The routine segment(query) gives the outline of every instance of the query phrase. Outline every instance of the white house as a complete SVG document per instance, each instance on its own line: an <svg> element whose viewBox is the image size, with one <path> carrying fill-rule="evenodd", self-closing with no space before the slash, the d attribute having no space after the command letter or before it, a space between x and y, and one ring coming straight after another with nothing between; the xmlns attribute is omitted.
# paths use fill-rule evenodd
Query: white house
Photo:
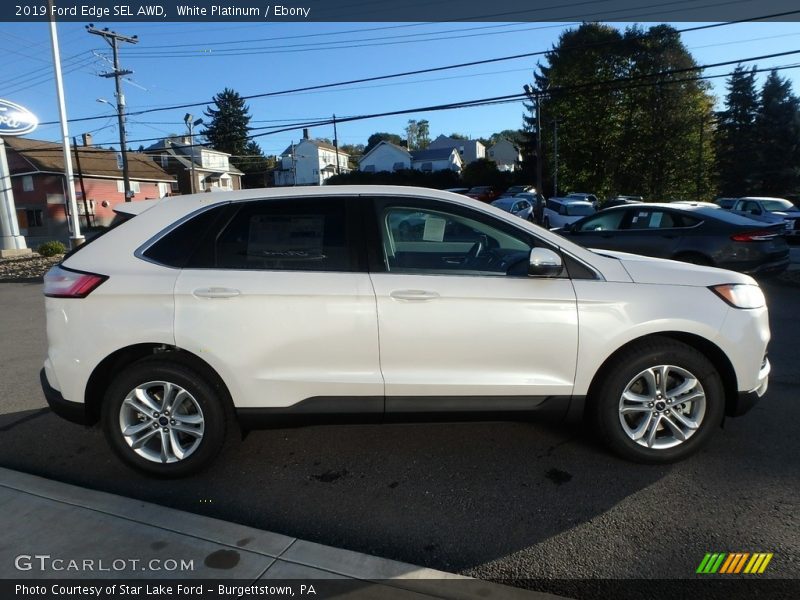
<svg viewBox="0 0 800 600"><path fill-rule="evenodd" d="M437 171L448 170L460 172L464 165L459 152L456 148L441 148L431 149L430 148L423 150L416 150L411 152L412 162L411 168L422 171Z"/></svg>
<svg viewBox="0 0 800 600"><path fill-rule="evenodd" d="M362 156L359 162L359 170L365 172L396 171L406 169L411 169L412 158L410 152L405 148L386 141L381 141L368 152Z"/></svg>
<svg viewBox="0 0 800 600"><path fill-rule="evenodd" d="M197 144L192 144L189 136L172 136L161 140L144 150L163 169L175 177L171 191L175 193L188 194L203 191L225 191L241 189L242 172L230 163L230 154Z"/></svg>
<svg viewBox="0 0 800 600"><path fill-rule="evenodd" d="M320 140L309 139L308 130L304 130L304 138L297 143L289 146L281 155L280 165L274 172L276 186L313 185L322 185L331 177L337 174L349 172L349 155L331 144Z"/></svg>
<svg viewBox="0 0 800 600"><path fill-rule="evenodd" d="M365 172L396 171L406 169L412 169L429 172L445 170L460 172L463 166L463 162L458 151L454 148L443 148L409 151L405 148L396 145L386 141L381 141L361 158L359 165L359 170Z"/></svg>
<svg viewBox="0 0 800 600"><path fill-rule="evenodd" d="M511 172L515 171L519 164L522 160L522 156L520 150L508 140L504 138L499 138L493 145L489 147L488 154L488 158L496 163L498 170L503 171Z"/></svg>
<svg viewBox="0 0 800 600"><path fill-rule="evenodd" d="M460 154L463 164L468 164L486 156L486 148L479 140L467 140L448 137L440 134L436 139L431 142L428 147L429 149L450 148L456 148Z"/></svg>

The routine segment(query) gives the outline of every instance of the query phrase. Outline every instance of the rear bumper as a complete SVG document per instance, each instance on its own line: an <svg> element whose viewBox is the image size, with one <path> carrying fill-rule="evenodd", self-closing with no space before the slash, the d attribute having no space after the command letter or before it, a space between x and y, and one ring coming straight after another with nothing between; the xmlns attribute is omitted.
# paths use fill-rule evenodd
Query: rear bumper
<svg viewBox="0 0 800 600"><path fill-rule="evenodd" d="M53 388L48 381L44 367L40 372L40 381L44 395L52 411L57 415L69 421L79 424L88 425L88 421L84 404L76 402L69 401L63 398L61 392Z"/></svg>
<svg viewBox="0 0 800 600"><path fill-rule="evenodd" d="M788 267L790 263L790 258L787 251L786 257L766 263L751 266L744 269L734 266L723 268L729 268L733 270L740 270L745 273L751 275L776 275L785 271Z"/></svg>

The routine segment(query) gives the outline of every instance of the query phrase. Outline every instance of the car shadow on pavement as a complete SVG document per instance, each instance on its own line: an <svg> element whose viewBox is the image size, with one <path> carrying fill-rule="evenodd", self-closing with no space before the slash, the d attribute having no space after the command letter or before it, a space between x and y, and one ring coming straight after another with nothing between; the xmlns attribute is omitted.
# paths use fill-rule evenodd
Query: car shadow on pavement
<svg viewBox="0 0 800 600"><path fill-rule="evenodd" d="M668 473L670 468L629 464L607 453L579 426L560 426L535 422L491 423L324 426L251 432L243 441L232 427L224 450L208 471L187 479L163 480L147 478L121 464L113 455L98 428L86 428L63 421L45 409L0 415L3 443L0 447L0 465L61 481L191 511L313 541L450 571L462 571L498 560L593 519Z"/></svg>

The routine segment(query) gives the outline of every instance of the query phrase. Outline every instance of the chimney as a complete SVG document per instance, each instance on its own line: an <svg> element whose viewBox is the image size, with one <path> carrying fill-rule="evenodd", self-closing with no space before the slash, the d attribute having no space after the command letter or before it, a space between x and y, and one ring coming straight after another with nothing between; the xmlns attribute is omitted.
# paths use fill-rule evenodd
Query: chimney
<svg viewBox="0 0 800 600"><path fill-rule="evenodd" d="M309 130L308 128L304 128L303 131L303 139L307 139L306 140L310 139L309 134Z"/></svg>
<svg viewBox="0 0 800 600"><path fill-rule="evenodd" d="M82 145L85 147L89 147L93 145L93 138L91 133L83 133L82 136Z"/></svg>

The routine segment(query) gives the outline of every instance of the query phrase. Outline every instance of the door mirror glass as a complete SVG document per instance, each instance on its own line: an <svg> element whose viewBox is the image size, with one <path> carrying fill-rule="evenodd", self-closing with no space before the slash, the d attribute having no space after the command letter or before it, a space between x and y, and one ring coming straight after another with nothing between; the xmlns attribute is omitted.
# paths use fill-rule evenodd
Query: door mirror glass
<svg viewBox="0 0 800 600"><path fill-rule="evenodd" d="M559 254L549 249L545 248L536 247L530 250L528 275L536 277L557 277L562 271L563 267L563 263Z"/></svg>

